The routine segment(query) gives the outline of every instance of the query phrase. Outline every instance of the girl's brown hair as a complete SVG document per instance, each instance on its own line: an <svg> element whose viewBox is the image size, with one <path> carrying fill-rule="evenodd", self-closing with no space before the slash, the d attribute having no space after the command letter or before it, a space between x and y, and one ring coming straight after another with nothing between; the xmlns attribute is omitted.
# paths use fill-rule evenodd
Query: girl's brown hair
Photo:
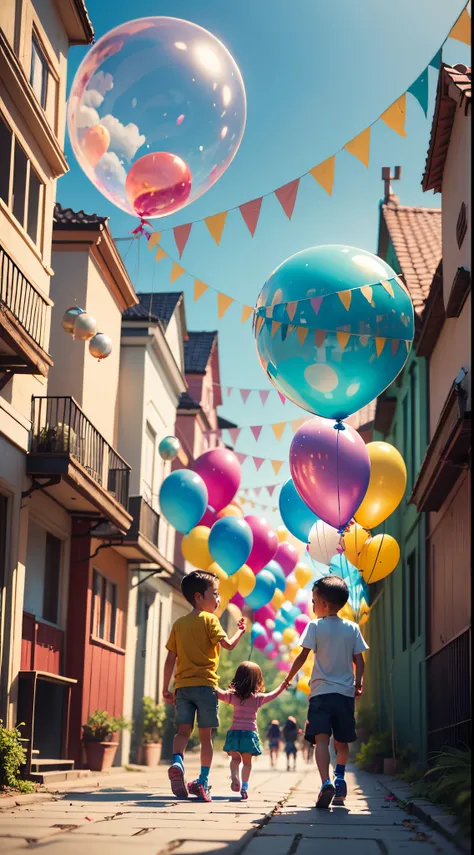
<svg viewBox="0 0 474 855"><path fill-rule="evenodd" d="M264 681L261 669L256 663L249 661L245 661L240 664L237 669L233 679L229 685L229 689L233 690L236 695L242 700L248 699L251 695L265 691Z"/></svg>

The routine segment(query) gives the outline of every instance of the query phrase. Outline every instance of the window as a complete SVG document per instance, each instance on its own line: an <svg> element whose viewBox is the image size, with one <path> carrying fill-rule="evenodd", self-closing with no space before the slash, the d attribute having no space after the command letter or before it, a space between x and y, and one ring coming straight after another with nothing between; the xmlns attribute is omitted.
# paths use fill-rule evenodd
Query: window
<svg viewBox="0 0 474 855"><path fill-rule="evenodd" d="M410 644L413 644L418 636L417 603L418 597L416 552L414 551L408 556L407 563L408 585L408 592L409 600L408 604L409 612L409 638Z"/></svg>
<svg viewBox="0 0 474 855"><path fill-rule="evenodd" d="M29 235L35 244L38 242L38 234L41 188L41 183L33 168L30 166L29 188L28 199L28 206L26 228Z"/></svg>
<svg viewBox="0 0 474 855"><path fill-rule="evenodd" d="M61 562L61 541L47 531L46 536L45 561L43 606L42 617L49 622L57 624L59 617L60 564Z"/></svg>
<svg viewBox="0 0 474 855"><path fill-rule="evenodd" d="M98 571L94 569L93 574L93 584L92 589L93 593L92 616L91 620L92 630L92 635L116 645L117 631L118 603L117 602L117 584L110 581Z"/></svg>
<svg viewBox="0 0 474 855"><path fill-rule="evenodd" d="M416 406L417 384L416 368L414 363L410 370L410 419L411 423L410 450L409 462L410 466L409 476L409 484L411 488L414 484L418 468L417 465L418 460L417 447L417 439L418 433L416 429Z"/></svg>
<svg viewBox="0 0 474 855"><path fill-rule="evenodd" d="M28 159L17 142L15 145L14 158L13 187L13 198L12 202L13 210L13 214L20 223L24 225L25 215L25 205L27 181Z"/></svg>
<svg viewBox="0 0 474 855"><path fill-rule="evenodd" d="M0 197L8 206L9 202L11 163L12 141L13 136L11 131L0 116L0 151L2 156L0 158Z"/></svg>
<svg viewBox="0 0 474 855"><path fill-rule="evenodd" d="M30 78L30 83L44 111L46 107L48 82L49 73L47 61L39 44L35 36L33 36L32 43Z"/></svg>
<svg viewBox="0 0 474 855"><path fill-rule="evenodd" d="M144 480L145 487L147 492L146 497L152 504L155 490L155 481L154 476L155 472L156 442L156 434L148 422L146 423L145 440Z"/></svg>

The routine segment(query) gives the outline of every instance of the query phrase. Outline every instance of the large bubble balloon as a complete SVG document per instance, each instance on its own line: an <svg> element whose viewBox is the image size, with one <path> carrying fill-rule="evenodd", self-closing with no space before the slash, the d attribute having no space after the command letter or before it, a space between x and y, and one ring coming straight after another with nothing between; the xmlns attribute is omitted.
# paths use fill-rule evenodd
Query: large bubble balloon
<svg viewBox="0 0 474 855"><path fill-rule="evenodd" d="M241 74L231 54L214 35L194 23L171 17L148 17L127 22L115 28L98 40L85 57L74 78L68 108L68 129L75 156L87 176L108 199L127 213L149 218L160 217L176 212L199 197L216 182L230 164L240 145L246 122L246 96Z"/></svg>
<svg viewBox="0 0 474 855"><path fill-rule="evenodd" d="M254 326L259 359L267 375L275 387L292 402L308 411L327 418L344 418L370 403L394 380L406 362L414 335L414 310L409 294L394 270L381 259L371 253L353 247L336 245L315 247L300 252L288 259L275 270L265 284L258 298Z"/></svg>

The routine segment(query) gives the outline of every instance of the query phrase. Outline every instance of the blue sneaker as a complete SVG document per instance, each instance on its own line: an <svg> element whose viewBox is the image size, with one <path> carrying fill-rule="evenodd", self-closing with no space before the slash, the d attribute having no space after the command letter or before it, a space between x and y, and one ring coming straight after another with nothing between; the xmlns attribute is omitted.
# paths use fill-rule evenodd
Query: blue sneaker
<svg viewBox="0 0 474 855"><path fill-rule="evenodd" d="M345 779L337 777L334 779L335 795L332 804L335 806L343 806L345 802L347 795L347 785Z"/></svg>
<svg viewBox="0 0 474 855"><path fill-rule="evenodd" d="M322 785L316 804L316 808L324 809L328 809L330 806L335 794L335 788L331 782L327 781Z"/></svg>

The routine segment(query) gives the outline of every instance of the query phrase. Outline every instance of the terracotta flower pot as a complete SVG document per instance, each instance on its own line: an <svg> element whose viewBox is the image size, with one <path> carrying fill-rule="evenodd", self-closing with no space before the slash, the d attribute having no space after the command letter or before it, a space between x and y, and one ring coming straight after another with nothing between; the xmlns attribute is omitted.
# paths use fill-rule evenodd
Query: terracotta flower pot
<svg viewBox="0 0 474 855"><path fill-rule="evenodd" d="M385 757L383 761L383 774L388 775L394 775L397 770L397 762L391 757L389 758Z"/></svg>
<svg viewBox="0 0 474 855"><path fill-rule="evenodd" d="M141 759L143 765L150 766L157 766L160 760L161 750L161 743L145 743L140 747L142 748Z"/></svg>
<svg viewBox="0 0 474 855"><path fill-rule="evenodd" d="M117 742L108 742L86 741L84 743L86 754L88 768L92 771L107 771L113 764L119 743Z"/></svg>

